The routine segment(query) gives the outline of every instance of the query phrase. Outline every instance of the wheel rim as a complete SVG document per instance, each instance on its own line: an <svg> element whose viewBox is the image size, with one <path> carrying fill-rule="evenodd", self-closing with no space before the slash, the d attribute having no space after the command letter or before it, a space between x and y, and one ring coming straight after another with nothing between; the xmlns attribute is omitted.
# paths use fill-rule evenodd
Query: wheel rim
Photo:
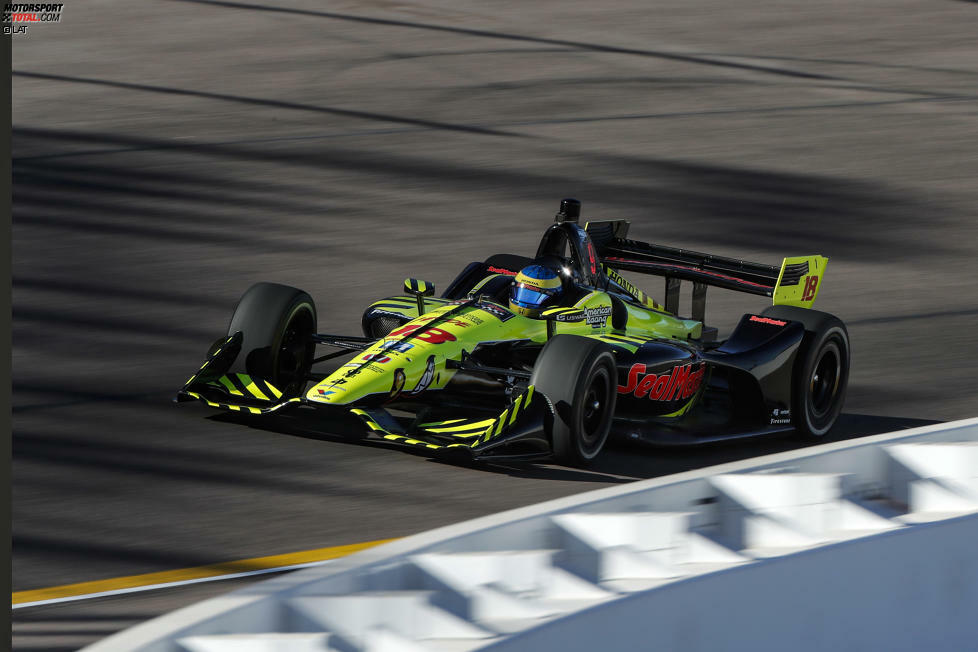
<svg viewBox="0 0 978 652"><path fill-rule="evenodd" d="M587 389L584 393L580 434L580 439L583 451L589 453L600 446L604 435L608 405L608 396L609 380L606 371L602 370L593 376Z"/></svg>
<svg viewBox="0 0 978 652"><path fill-rule="evenodd" d="M809 391L810 403L813 415L816 419L820 419L828 414L835 404L841 375L841 361L838 348L834 343L824 348L814 366L809 383Z"/></svg>
<svg viewBox="0 0 978 652"><path fill-rule="evenodd" d="M305 380L310 366L314 345L309 341L313 331L313 321L311 313L307 310L301 308L293 314L288 323L283 334L276 361L275 377L284 394L290 394L298 392Z"/></svg>

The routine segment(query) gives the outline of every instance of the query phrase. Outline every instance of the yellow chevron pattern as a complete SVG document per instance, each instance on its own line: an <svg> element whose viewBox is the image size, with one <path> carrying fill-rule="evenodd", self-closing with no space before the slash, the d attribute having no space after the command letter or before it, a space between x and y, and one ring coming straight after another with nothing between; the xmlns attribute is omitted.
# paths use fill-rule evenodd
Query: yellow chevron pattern
<svg viewBox="0 0 978 652"><path fill-rule="evenodd" d="M631 335L620 335L612 333L590 336L593 338L633 353L637 351L638 347L654 339L641 336Z"/></svg>
<svg viewBox="0 0 978 652"><path fill-rule="evenodd" d="M246 374L236 373L223 376L210 384L216 387L221 387L229 393L236 396L249 397L271 402L282 397L282 392L269 382L261 379L252 377Z"/></svg>
<svg viewBox="0 0 978 652"><path fill-rule="evenodd" d="M186 394L202 402L211 407L239 412L246 412L252 414L266 414L277 410L289 404L301 401L301 398L297 397L288 400L266 408L261 408L250 406L245 406L211 401L197 392L189 391L185 391Z"/></svg>
<svg viewBox="0 0 978 652"><path fill-rule="evenodd" d="M657 311L665 311L664 307L657 303L643 291L635 286L622 276L614 269L606 265L602 264L602 268L610 279L617 283L642 304Z"/></svg>
<svg viewBox="0 0 978 652"><path fill-rule="evenodd" d="M432 296L435 290L434 285L425 281L411 278L407 278L404 282L404 288L406 292L417 295L426 296Z"/></svg>
<svg viewBox="0 0 978 652"><path fill-rule="evenodd" d="M351 412L359 417L373 433L381 437L386 440L408 445L417 446L429 449L441 449L446 447L444 445L433 444L415 439L408 436L390 432L381 425L367 412L361 409L352 409Z"/></svg>
<svg viewBox="0 0 978 652"><path fill-rule="evenodd" d="M470 422L463 419L457 419L423 424L419 426L424 431L434 434L447 435L463 439L472 439L471 442L442 445L419 440L407 435L390 432L374 419L366 410L352 408L351 413L359 417L374 434L386 440L433 450L459 447L472 448L485 443L505 432L507 427L515 423L520 413L528 408L534 395L534 386L531 385L522 393L496 418Z"/></svg>
<svg viewBox="0 0 978 652"><path fill-rule="evenodd" d="M197 373L185 382L184 389L194 383L215 358L217 358L223 351L235 338L237 333L228 337L207 359L200 367Z"/></svg>
<svg viewBox="0 0 978 652"><path fill-rule="evenodd" d="M527 390L518 396L511 405L506 408L482 433L482 436L472 444L473 447L479 444L483 444L489 441L489 440L502 434L508 426L514 423L519 413L528 409L531 403L534 392L534 386L530 385Z"/></svg>

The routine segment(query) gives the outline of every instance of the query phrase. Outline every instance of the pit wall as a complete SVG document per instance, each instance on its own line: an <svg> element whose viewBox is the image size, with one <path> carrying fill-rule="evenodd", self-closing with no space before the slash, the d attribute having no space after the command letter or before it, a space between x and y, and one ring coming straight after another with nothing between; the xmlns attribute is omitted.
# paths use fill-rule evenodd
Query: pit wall
<svg viewBox="0 0 978 652"><path fill-rule="evenodd" d="M493 650L746 650L976 650L978 618L978 418L814 447L582 494L431 531L374 548L324 566L291 573L164 615L88 647L91 651L125 650L211 652L238 650L389 652Z"/></svg>

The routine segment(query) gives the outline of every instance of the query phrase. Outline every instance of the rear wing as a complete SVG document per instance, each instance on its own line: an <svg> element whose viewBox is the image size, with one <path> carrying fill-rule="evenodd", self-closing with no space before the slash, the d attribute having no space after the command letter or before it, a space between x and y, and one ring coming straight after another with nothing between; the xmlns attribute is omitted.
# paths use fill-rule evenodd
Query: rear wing
<svg viewBox="0 0 978 652"><path fill-rule="evenodd" d="M611 221L589 222L585 227L606 270L631 271L665 277L665 310L677 315L681 280L693 281L692 306L692 318L703 322L707 286L713 286L772 298L774 305L788 305L810 308L816 297L829 259L818 255L784 258L780 266L769 265L626 239L629 221ZM621 285L614 273L608 275ZM622 287L631 293L628 284Z"/></svg>

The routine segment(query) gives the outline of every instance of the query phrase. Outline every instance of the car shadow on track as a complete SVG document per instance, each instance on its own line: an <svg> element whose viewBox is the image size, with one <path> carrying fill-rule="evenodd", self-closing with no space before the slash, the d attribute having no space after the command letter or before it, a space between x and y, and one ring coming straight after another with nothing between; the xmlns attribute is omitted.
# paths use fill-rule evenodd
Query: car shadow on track
<svg viewBox="0 0 978 652"><path fill-rule="evenodd" d="M328 442L387 449L395 448L404 454L426 459L432 463L465 468L479 472L502 473L520 477L546 479L573 482L588 482L613 484L629 482L634 479L588 469L577 469L530 462L496 462L478 461L467 463L460 463L432 457L427 451L418 448L372 439L367 439L362 429L362 422L356 418L331 420L329 431L322 429L316 415L272 415L256 418L236 413L221 413L207 418L218 422L239 424L263 431Z"/></svg>
<svg viewBox="0 0 978 652"><path fill-rule="evenodd" d="M787 435L780 435L680 447L651 446L622 441L612 441L593 464L586 468L570 468L557 466L549 462L483 461L464 465L475 472L502 474L523 478L614 484L658 477L756 457L877 434L929 425L938 422L931 420L843 413L828 439L814 442ZM237 423L261 430L303 438L381 448L390 448L396 444L364 438L360 420L353 418L333 421L329 431L322 431L313 417L299 414L287 416L265 417L258 420L240 414L223 413L208 418L216 421ZM441 464L452 464L444 460L432 458L427 452L415 448L398 446L405 453Z"/></svg>
<svg viewBox="0 0 978 652"><path fill-rule="evenodd" d="M592 468L596 471L640 479L646 479L783 452L800 449L825 443L832 443L877 434L929 425L938 422L930 420L843 413L828 439L817 441L804 440L791 434L767 436L749 440L738 440L683 447L655 447L627 442L614 443L596 462Z"/></svg>

